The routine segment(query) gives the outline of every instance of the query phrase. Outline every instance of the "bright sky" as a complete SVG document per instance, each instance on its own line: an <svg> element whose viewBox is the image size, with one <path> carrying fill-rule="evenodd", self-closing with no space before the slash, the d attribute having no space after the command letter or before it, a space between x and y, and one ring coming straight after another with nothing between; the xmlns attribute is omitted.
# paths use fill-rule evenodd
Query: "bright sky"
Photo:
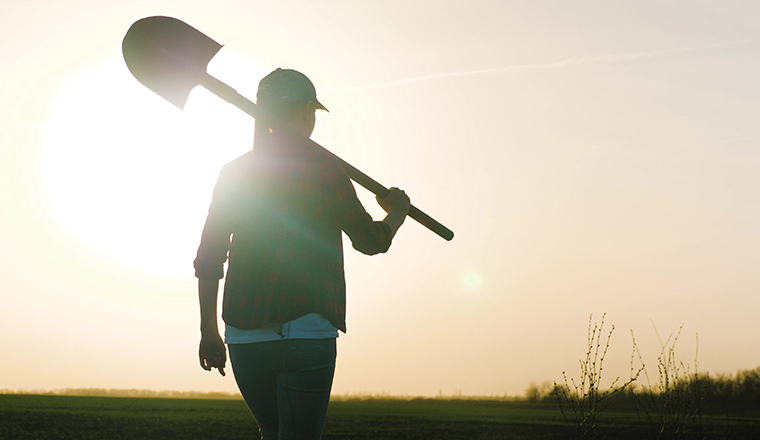
<svg viewBox="0 0 760 440"><path fill-rule="evenodd" d="M234 379L204 372L197 362L198 309L192 262L219 167L252 148L253 120L202 89L195 90L183 113L138 83L123 64L120 42L132 22L150 15L178 17L224 45L208 71L253 99L259 78L276 67L296 68L310 76L330 113L319 113L315 140L387 186L403 187L416 205L457 233L449 243L409 220L386 255L370 257L347 251L348 334L341 335L334 393L518 395L531 383L578 375L578 360L585 355L588 315L615 325L604 374L628 376L632 330L652 376L660 348L653 324L663 338L685 324L675 350L679 359L706 372L728 373L760 366L760 178L760 5L752 2L378 1L138 1L0 1L0 389L117 388L236 391ZM369 213L382 217L370 193L358 188Z"/></svg>

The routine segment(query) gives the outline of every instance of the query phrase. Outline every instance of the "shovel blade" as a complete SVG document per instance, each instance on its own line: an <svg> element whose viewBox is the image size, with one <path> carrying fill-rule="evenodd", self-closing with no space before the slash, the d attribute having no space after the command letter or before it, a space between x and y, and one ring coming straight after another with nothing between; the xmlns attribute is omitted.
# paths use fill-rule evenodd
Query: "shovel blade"
<svg viewBox="0 0 760 440"><path fill-rule="evenodd" d="M183 108L192 89L201 83L209 62L223 46L182 21L171 17L153 16L136 21L129 29L123 40L122 49L125 61L130 71L138 81L179 108Z"/></svg>

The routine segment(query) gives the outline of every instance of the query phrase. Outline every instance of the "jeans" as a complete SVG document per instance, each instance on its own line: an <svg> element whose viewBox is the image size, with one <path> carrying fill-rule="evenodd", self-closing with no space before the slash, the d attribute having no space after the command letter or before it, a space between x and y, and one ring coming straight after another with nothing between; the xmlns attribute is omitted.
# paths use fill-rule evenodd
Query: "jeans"
<svg viewBox="0 0 760 440"><path fill-rule="evenodd" d="M259 427L262 440L319 440L324 425L336 363L336 339L286 339L274 341L229 345L230 360L238 387Z"/></svg>

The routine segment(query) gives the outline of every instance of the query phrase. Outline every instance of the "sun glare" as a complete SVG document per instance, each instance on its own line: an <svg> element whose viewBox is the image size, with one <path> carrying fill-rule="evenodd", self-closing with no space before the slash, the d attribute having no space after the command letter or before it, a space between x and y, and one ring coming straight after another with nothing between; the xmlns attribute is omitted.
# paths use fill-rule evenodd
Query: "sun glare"
<svg viewBox="0 0 760 440"><path fill-rule="evenodd" d="M201 88L193 91L183 112L137 82L120 59L80 74L70 82L59 97L53 116L48 125L48 135L43 162L43 173L54 209L62 221L84 242L115 259L154 272L172 274L192 274L192 264L215 181L222 165L249 150L252 144L253 119ZM241 58L221 51L208 70L218 77L257 81L263 74L263 69Z"/></svg>

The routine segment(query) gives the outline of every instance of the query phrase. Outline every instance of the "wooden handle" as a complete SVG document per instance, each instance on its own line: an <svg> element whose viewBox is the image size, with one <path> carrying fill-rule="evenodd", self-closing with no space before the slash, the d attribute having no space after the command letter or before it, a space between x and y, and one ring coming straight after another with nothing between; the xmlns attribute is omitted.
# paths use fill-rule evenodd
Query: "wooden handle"
<svg viewBox="0 0 760 440"><path fill-rule="evenodd" d="M334 155L346 171L350 178L380 198L386 197L390 193L388 189L373 179L335 155ZM449 229L416 207L412 205L407 215L419 223L438 235L448 241L453 240L454 233Z"/></svg>

